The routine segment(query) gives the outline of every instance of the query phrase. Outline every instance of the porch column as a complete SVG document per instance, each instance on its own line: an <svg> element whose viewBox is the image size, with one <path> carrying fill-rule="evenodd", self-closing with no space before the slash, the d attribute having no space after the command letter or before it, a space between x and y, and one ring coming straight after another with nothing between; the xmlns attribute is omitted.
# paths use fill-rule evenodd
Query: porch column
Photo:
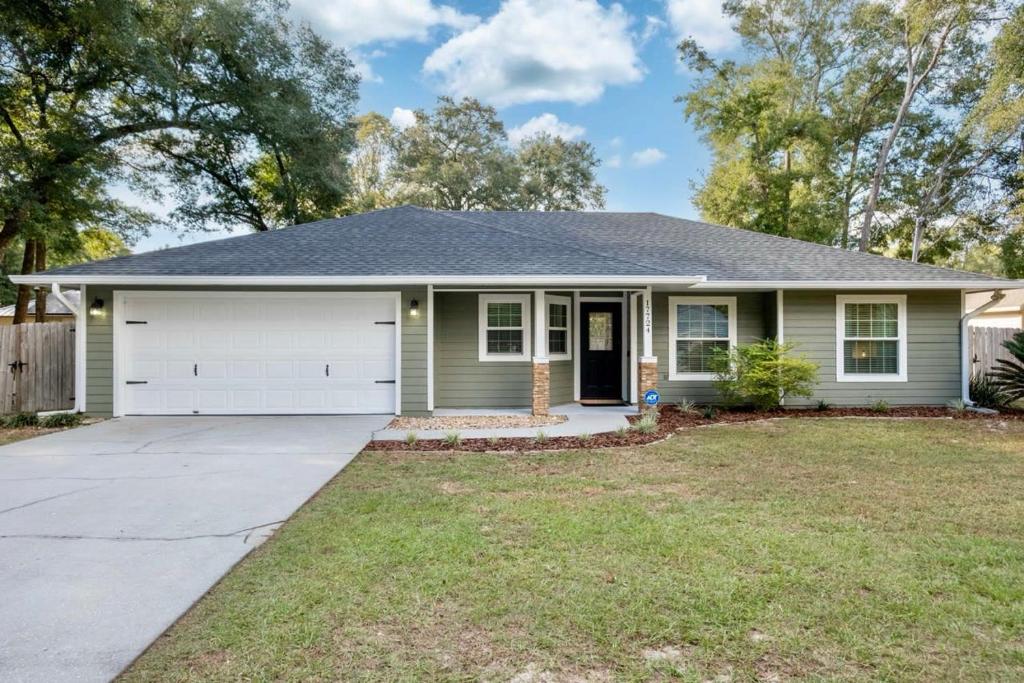
<svg viewBox="0 0 1024 683"><path fill-rule="evenodd" d="M643 344L642 353L639 359L638 380L638 391L637 402L642 412L650 409L644 401L644 396L647 391L658 388L658 368L657 359L654 355L653 348L653 321L652 294L651 287L646 287L642 293L642 311L641 315L642 325L642 340Z"/></svg>
<svg viewBox="0 0 1024 683"><path fill-rule="evenodd" d="M547 328L546 299L544 290L535 290L533 297L534 310L533 323L532 390L532 415L548 415L550 406L550 367L547 352Z"/></svg>

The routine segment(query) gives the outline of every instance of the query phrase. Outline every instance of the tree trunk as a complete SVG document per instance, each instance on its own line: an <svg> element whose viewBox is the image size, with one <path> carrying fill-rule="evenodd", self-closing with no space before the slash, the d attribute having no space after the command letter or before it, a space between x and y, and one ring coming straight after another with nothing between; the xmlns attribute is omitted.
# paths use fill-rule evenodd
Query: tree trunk
<svg viewBox="0 0 1024 683"><path fill-rule="evenodd" d="M916 217L912 245L912 262L918 262L920 253L920 250L923 233L925 226L925 220L923 216L920 215Z"/></svg>
<svg viewBox="0 0 1024 683"><path fill-rule="evenodd" d="M45 287L38 287L36 294L36 303L35 322L46 322L47 296L47 291ZM36 240L35 253L35 272L40 272L46 270L47 247L44 239Z"/></svg>
<svg viewBox="0 0 1024 683"><path fill-rule="evenodd" d="M29 303L31 295L31 288L27 285L19 285L14 316L13 320L13 324L20 324L26 322ZM25 243L25 248L21 272L23 275L33 273L36 254L35 239L28 239Z"/></svg>

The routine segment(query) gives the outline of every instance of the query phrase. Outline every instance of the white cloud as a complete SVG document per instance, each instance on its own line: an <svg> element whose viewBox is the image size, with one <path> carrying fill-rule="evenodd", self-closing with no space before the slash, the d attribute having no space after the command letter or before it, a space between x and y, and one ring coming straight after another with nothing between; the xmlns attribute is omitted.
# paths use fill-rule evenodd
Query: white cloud
<svg viewBox="0 0 1024 683"><path fill-rule="evenodd" d="M582 136L586 132L583 127L560 121L557 116L551 113L544 113L528 120L520 126L509 129L508 134L509 141L514 145L519 145L523 140L543 132L553 137L559 137L565 140L572 140Z"/></svg>
<svg viewBox="0 0 1024 683"><path fill-rule="evenodd" d="M470 28L479 21L478 17L462 13L448 5L438 5L430 0L293 0L291 4L292 11L300 18L306 20L320 33L330 38L342 46L348 48L378 41L427 40L433 27L445 27L458 30Z"/></svg>
<svg viewBox="0 0 1024 683"><path fill-rule="evenodd" d="M666 7L669 22L678 39L693 38L702 47L712 53L726 50L736 45L737 37L731 27L729 19L722 13L722 0L667 0Z"/></svg>
<svg viewBox="0 0 1024 683"><path fill-rule="evenodd" d="M640 43L645 44L662 30L667 25L665 21L656 16L647 15L645 18L644 26L640 36Z"/></svg>
<svg viewBox="0 0 1024 683"><path fill-rule="evenodd" d="M635 152L631 156L631 163L636 166L641 167L653 165L662 161L666 158L666 154L658 148L651 147Z"/></svg>
<svg viewBox="0 0 1024 683"><path fill-rule="evenodd" d="M620 136L614 136L609 142L610 146L614 148L618 148L622 146L623 142L623 138Z"/></svg>
<svg viewBox="0 0 1024 683"><path fill-rule="evenodd" d="M473 96L498 106L541 101L591 102L599 98L607 86L635 82L642 79L643 72L629 27L630 18L619 3L604 9L596 0L505 0L497 13L476 27L458 34L436 49L424 62L423 72L437 78L445 91L458 97Z"/></svg>
<svg viewBox="0 0 1024 683"><path fill-rule="evenodd" d="M395 106L390 117L390 121L396 129L403 130L416 124L415 111Z"/></svg>
<svg viewBox="0 0 1024 683"><path fill-rule="evenodd" d="M622 164L622 160L620 154L614 154L602 163L606 168L619 168Z"/></svg>

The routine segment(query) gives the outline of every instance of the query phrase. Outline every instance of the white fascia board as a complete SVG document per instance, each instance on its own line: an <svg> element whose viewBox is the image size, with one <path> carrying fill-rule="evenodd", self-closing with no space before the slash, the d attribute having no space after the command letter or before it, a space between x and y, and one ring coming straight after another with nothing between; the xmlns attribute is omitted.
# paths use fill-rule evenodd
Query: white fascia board
<svg viewBox="0 0 1024 683"><path fill-rule="evenodd" d="M693 290L771 289L818 290L822 289L849 290L890 290L894 289L915 290L937 290L960 289L971 291L987 291L1024 288L1024 280L1009 280L1001 282L980 282L976 280L938 280L934 281L880 280L865 281L835 280L793 281L744 281L706 281L692 285Z"/></svg>
<svg viewBox="0 0 1024 683"><path fill-rule="evenodd" d="M138 275L84 275L62 274L49 275L42 274L12 275L10 279L17 284L36 285L66 284L109 285L181 285L224 286L238 285L251 286L328 286L427 285L521 285L632 286L645 286L649 284L665 284L691 286L705 281L705 276L680 276L642 275L620 276L596 275L531 275L497 276L476 275L470 276L428 276L424 275L402 276L160 276Z"/></svg>

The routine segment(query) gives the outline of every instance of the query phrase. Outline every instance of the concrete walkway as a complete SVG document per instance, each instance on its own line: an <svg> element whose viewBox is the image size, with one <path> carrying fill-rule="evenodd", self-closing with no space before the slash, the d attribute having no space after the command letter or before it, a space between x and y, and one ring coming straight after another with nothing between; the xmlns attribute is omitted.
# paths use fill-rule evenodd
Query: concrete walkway
<svg viewBox="0 0 1024 683"><path fill-rule="evenodd" d="M217 581L361 451L373 431L386 425L390 416L298 417L199 417L121 418L0 447L0 682L106 681L113 678Z"/></svg>
<svg viewBox="0 0 1024 683"><path fill-rule="evenodd" d="M563 423L540 427L517 427L478 429L436 430L406 430L384 429L374 432L374 440L405 440L409 431L414 431L419 439L442 439L449 431L457 431L462 438L493 438L535 437L540 430L549 437L562 436L577 436L583 434L596 434L615 431L630 424L625 416L637 414L637 406L583 406L573 403L551 407L550 412L555 415L566 415L568 419ZM435 410L435 416L496 415L529 415L530 409L441 409Z"/></svg>

